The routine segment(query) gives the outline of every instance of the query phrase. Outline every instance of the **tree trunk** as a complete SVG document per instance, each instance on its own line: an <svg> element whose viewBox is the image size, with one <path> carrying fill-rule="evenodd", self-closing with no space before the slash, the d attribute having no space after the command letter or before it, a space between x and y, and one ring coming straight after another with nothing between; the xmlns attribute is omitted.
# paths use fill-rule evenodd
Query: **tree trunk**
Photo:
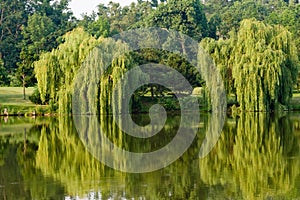
<svg viewBox="0 0 300 200"><path fill-rule="evenodd" d="M182 49L183 52L182 52L185 57L187 54L186 50L184 37L180 34L181 37L180 40L181 45Z"/></svg>
<svg viewBox="0 0 300 200"><path fill-rule="evenodd" d="M1 11L0 23L1 27L3 25L4 17L4 8L2 8ZM4 29L2 28L0 39L1 42L4 36Z"/></svg>
<svg viewBox="0 0 300 200"><path fill-rule="evenodd" d="M154 98L154 87L155 86L151 85L151 95L152 101Z"/></svg>

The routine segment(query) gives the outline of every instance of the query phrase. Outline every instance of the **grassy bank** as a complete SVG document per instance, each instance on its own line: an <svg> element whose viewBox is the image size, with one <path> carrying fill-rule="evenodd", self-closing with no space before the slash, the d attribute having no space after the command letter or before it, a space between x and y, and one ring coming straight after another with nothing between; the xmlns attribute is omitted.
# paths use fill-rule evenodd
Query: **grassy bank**
<svg viewBox="0 0 300 200"><path fill-rule="evenodd" d="M25 115L29 116L35 113L38 115L42 115L49 114L50 110L49 106L39 105L34 104L29 100L29 96L34 92L34 88L26 88L26 100L23 99L23 88L19 87L0 87L0 114L3 115L6 108L10 116L11 115ZM179 102L175 100L171 97L167 96L163 98L158 98L153 99L149 96L145 96L147 97L142 97L140 104L136 106L136 111L148 113L150 107L154 104L159 103L165 107L169 111L180 111L180 107ZM295 93L292 98L290 102L289 108L292 110L300 110L300 93ZM205 112L206 106L200 103L201 110Z"/></svg>
<svg viewBox="0 0 300 200"><path fill-rule="evenodd" d="M48 106L36 105L32 103L29 99L29 96L33 93L34 89L35 88L26 88L26 98L24 101L23 96L23 88L21 87L0 87L0 114L3 115L4 113L5 108L10 115L31 115L35 112L38 115L43 115L47 113L49 113L49 108Z"/></svg>
<svg viewBox="0 0 300 200"><path fill-rule="evenodd" d="M300 93L295 93L294 92L293 97L290 102L290 108L291 110L295 110L300 111Z"/></svg>

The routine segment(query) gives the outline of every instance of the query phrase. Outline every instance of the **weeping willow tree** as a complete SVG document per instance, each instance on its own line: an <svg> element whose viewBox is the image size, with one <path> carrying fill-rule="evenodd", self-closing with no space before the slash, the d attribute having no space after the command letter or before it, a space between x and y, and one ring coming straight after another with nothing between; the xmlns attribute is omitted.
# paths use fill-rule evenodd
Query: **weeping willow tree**
<svg viewBox="0 0 300 200"><path fill-rule="evenodd" d="M235 199L259 199L287 197L292 198L296 196L297 178L300 173L298 159L287 159L299 155L299 143L295 142L296 136L293 131L282 134L282 130L289 130L293 128L293 124L288 117L273 118L263 113L243 113L237 123L227 123L224 129L220 139L214 150L205 158L200 160L200 167L201 179L207 184L214 186L220 185L224 186L223 192L219 192L221 196L225 193L227 197Z"/></svg>
<svg viewBox="0 0 300 200"><path fill-rule="evenodd" d="M129 75L125 77L125 74L135 67L135 62L130 52L128 45L120 41L113 40L114 39L107 39L103 39L97 47L93 49L83 64L81 69L76 78L74 89L74 99L78 100L79 105L75 107L74 113L110 114L114 113L118 114L122 113L122 108L125 98L128 97L130 91L135 85L143 80L147 80L149 79L148 75L142 72L139 68L134 68L138 70L130 71ZM133 97L139 98L138 97L133 94Z"/></svg>
<svg viewBox="0 0 300 200"><path fill-rule="evenodd" d="M233 57L230 56L233 54L233 44L232 44L234 40L225 40L221 39L217 41L211 38L206 38L201 41L200 46L201 46L211 55L219 70L222 76L224 82L224 86L228 95L236 93L235 92L234 83L232 75L233 63ZM231 32L232 37L230 38L234 39L234 32Z"/></svg>
<svg viewBox="0 0 300 200"><path fill-rule="evenodd" d="M75 76L82 63L92 49L98 44L100 40L98 41L80 28L78 28L68 33L63 37L64 43L60 45L57 49L55 49L50 52L45 53L40 56L40 60L34 63L35 68L35 72L38 83L38 87L40 94L41 99L44 104L46 100L46 96L49 96L50 100L50 105L56 105L60 113L69 113L71 110L71 106L73 87L72 83Z"/></svg>
<svg viewBox="0 0 300 200"><path fill-rule="evenodd" d="M293 86L297 79L298 62L297 53L292 35L285 28L278 26L272 27L256 21L246 20L242 22L238 35L236 46L236 54L241 56L236 56L235 61L237 64L234 68L233 73L237 90L237 96L243 110L253 110L258 111L274 109L278 108L279 104L288 105L290 97L292 97Z"/></svg>
<svg viewBox="0 0 300 200"><path fill-rule="evenodd" d="M220 69L224 79L227 92L235 92L241 109L245 111L264 111L277 110L280 105L288 105L289 101L292 96L293 86L296 82L299 62L297 55L297 51L291 33L281 26L270 26L258 21L252 19L248 19L241 22L240 28L237 33L232 32L230 39L215 41L211 39L207 39L202 42L202 46L209 52Z"/></svg>
<svg viewBox="0 0 300 200"><path fill-rule="evenodd" d="M97 105L94 104L82 105L84 109L88 107L93 106L90 108L94 113L100 105L100 113L112 113L112 111L119 113L121 108L122 100L125 95L126 89L136 82L148 78L142 72L132 73L128 79L124 80L122 87L117 88L119 80L123 78L125 73L134 66L134 62L131 56L127 53L129 50L127 45L121 42L110 39L105 39L101 38L97 40L84 31L80 27L68 33L64 37L65 42L56 49L41 55L40 60L34 63L36 76L42 102L45 103L46 97L50 98L49 104L58 107L59 113L70 113L72 110L72 96L75 87L75 92L85 93L87 102L97 102ZM74 82L77 74L81 81ZM80 67L83 70L79 71Z"/></svg>

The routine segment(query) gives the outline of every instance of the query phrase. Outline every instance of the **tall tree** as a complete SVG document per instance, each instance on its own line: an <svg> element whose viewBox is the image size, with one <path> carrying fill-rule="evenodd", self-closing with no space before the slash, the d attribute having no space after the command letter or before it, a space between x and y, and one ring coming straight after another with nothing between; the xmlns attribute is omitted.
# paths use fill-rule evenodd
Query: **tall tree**
<svg viewBox="0 0 300 200"><path fill-rule="evenodd" d="M286 27L293 35L298 50L298 54L300 57L300 31L299 33L300 27L299 18L300 4L293 3L295 1L272 0L264 1L266 0L256 1L253 0L235 1L206 0L205 5L205 11L209 19L210 33L209 37L216 38L226 38L230 37L229 33L232 29L239 30L240 22L244 19L254 18L272 25L282 25ZM300 82L297 83L300 85Z"/></svg>
<svg viewBox="0 0 300 200"><path fill-rule="evenodd" d="M236 94L234 83L234 80L232 75L233 65L233 53L234 47L232 43L236 40L236 36L234 31L233 33L232 31L230 40L218 39L220 40L215 40L211 38L206 38L202 40L200 44L212 57L217 65L218 69L219 69L223 79L226 92L228 97L232 94Z"/></svg>
<svg viewBox="0 0 300 200"><path fill-rule="evenodd" d="M148 1L141 1L136 4L137 3L133 3L129 6L125 6L123 10L126 11L122 21L124 22L122 23L128 27L128 29L137 28L144 25L146 23L144 23L146 19L153 11L153 5Z"/></svg>
<svg viewBox="0 0 300 200"><path fill-rule="evenodd" d="M0 52L1 58L4 63L5 78L2 80L5 85L9 85L9 78L5 75L14 73L17 67L17 63L19 60L19 55L21 48L17 45L22 39L21 30L23 25L26 23L28 14L27 5L28 1L18 0L10 0L12 1L1 0L0 3Z"/></svg>
<svg viewBox="0 0 300 200"><path fill-rule="evenodd" d="M39 58L40 53L44 51L50 51L53 47L51 44L55 43L55 39L51 36L55 30L55 26L51 19L44 15L34 14L29 17L27 26L23 28L22 34L24 38L22 44L23 48L20 54L21 62L19 63L19 67L17 73L20 78L22 82L24 99L26 98L25 91L25 86L34 84L34 78L33 67L32 63Z"/></svg>
<svg viewBox="0 0 300 200"><path fill-rule="evenodd" d="M245 19L254 18L258 20L264 20L266 16L270 13L270 8L258 2L254 1L237 1L232 5L230 5L222 10L221 19L221 23L219 29L220 30L219 37L224 37L228 36L228 34L233 28L237 30L238 30L241 21Z"/></svg>
<svg viewBox="0 0 300 200"><path fill-rule="evenodd" d="M138 1L138 3L133 2L129 6L121 7L119 3L110 2L106 7L103 3L98 5L98 10L97 14L102 20L107 21L110 25L111 34L116 34L129 29L139 27L142 23L143 21L153 10L150 2L146 1Z"/></svg>
<svg viewBox="0 0 300 200"><path fill-rule="evenodd" d="M110 36L110 25L107 18L105 18L101 16L96 20L96 16L93 12L93 14L89 16L87 15L83 16L83 19L77 24L80 26L84 27L84 30L94 37L98 38L102 36L102 37L106 37Z"/></svg>
<svg viewBox="0 0 300 200"><path fill-rule="evenodd" d="M38 61L34 62L34 68L36 76L38 83L38 87L41 97L42 103L49 103L53 108L58 107L60 113L67 113L71 111L71 104L70 106L72 100L71 96L73 87L72 88L73 79L85 58L95 46L98 43L96 39L91 36L87 33L81 28L77 28L72 31L65 34L63 38L64 42L55 49L50 52L43 53ZM46 102L48 97L51 101Z"/></svg>
<svg viewBox="0 0 300 200"><path fill-rule="evenodd" d="M269 26L261 22L249 20L246 20L242 22L238 35L237 42L235 45L235 64L233 70L233 76L235 79L235 84L237 91L237 96L243 110L248 110L263 111L273 109L278 109L279 104L287 105L292 96L293 86L297 79L298 68L299 62L295 45L291 33L281 26Z"/></svg>
<svg viewBox="0 0 300 200"><path fill-rule="evenodd" d="M68 10L67 6L69 1L65 0L57 2L53 2L52 0L43 1L39 0L35 0L31 2L31 10L30 10L33 14L29 16L27 24L22 28L22 33L23 39L20 45L23 48L20 54L21 62L18 63L18 68L16 76L21 80L23 87L23 93L24 99L26 98L25 91L25 87L32 86L36 82L34 74L33 66L33 62L39 59L39 55L43 52L50 51L54 48L56 48L59 43L60 45L60 38L62 35L73 27L72 23L70 21L71 14Z"/></svg>
<svg viewBox="0 0 300 200"><path fill-rule="evenodd" d="M299 22L300 14L300 5L299 3L297 4L290 4L282 6L278 9L273 12L267 17L266 22L270 24L282 25L286 27L293 35L294 40L297 47L298 52L298 56L300 59L300 20ZM297 75L299 76L297 84L297 88L300 89L300 73Z"/></svg>
<svg viewBox="0 0 300 200"><path fill-rule="evenodd" d="M4 67L4 63L1 57L1 53L0 56L0 86L6 85L5 84L5 78L7 77L7 73Z"/></svg>
<svg viewBox="0 0 300 200"><path fill-rule="evenodd" d="M173 0L168 0L167 3L161 3L153 13L148 17L147 22L147 26L157 26L162 28L171 29L178 31L191 37L199 41L200 40L208 35L208 26L206 17L203 11L202 5L199 0L181 0L177 1Z"/></svg>
<svg viewBox="0 0 300 200"><path fill-rule="evenodd" d="M292 35L288 30L281 26L271 26L252 19L253 20L243 20L240 28L237 34L232 34L231 38L225 41L215 42L209 42L204 45L206 49L208 49L221 71L231 71L238 102L239 102L241 110L252 111L268 111L277 109L282 105L287 105L292 95L293 86L297 79L297 75L299 62L295 45ZM224 79L228 78L222 73ZM229 69L226 70L226 65Z"/></svg>

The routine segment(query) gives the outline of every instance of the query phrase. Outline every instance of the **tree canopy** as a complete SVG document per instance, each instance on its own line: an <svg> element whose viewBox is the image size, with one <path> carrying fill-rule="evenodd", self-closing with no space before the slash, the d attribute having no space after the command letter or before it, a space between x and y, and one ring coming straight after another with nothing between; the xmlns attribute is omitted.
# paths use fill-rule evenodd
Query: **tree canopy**
<svg viewBox="0 0 300 200"><path fill-rule="evenodd" d="M217 41L210 39L204 40L202 44L210 53L214 58L216 63L221 70L227 88L227 92L234 92L242 110L253 111L268 111L278 109L280 105L288 105L290 97L292 97L293 87L297 79L299 63L296 47L291 33L286 29L281 26L271 26L253 19L242 21L239 31L236 33L233 32L230 39Z"/></svg>
<svg viewBox="0 0 300 200"><path fill-rule="evenodd" d="M245 0L241 1L197 0L180 0L148 1L142 0L123 7L119 3L99 4L96 11L90 15L82 15L82 19L75 19L69 8L69 0L54 1L50 0L44 1L40 0L26 1L13 0L0 2L0 85L22 86L24 87L37 85L41 89L40 77L39 67L34 67L33 63L51 63L62 63L65 57L56 55L58 51L62 54L70 54L60 47L61 44L72 45L65 40L72 31L82 27L82 34L92 40L100 40L131 29L143 27L159 27L165 29L173 29L189 36L200 42L203 47L212 55L222 74L228 97L235 95L238 102L243 110L266 110L277 109L279 105L287 105L294 88L292 84L300 86L296 81L300 51L300 26L299 17L300 5L292 1L275 0L263 1ZM169 65L181 73L195 86L203 86L201 75L196 73L187 62L176 55L151 49L145 49L131 54L134 63L141 64L151 62ZM53 99L57 96L41 90L41 97L45 103L47 98ZM69 75L51 69L55 73L59 73L59 79ZM252 84L257 88L248 92L244 89ZM261 102L256 105L246 105L245 102ZM185 41L181 41L181 47L185 49ZM260 80L252 74L260 75ZM153 87L160 88L155 85Z"/></svg>
<svg viewBox="0 0 300 200"><path fill-rule="evenodd" d="M67 33L64 37L64 44L59 45L57 49L54 49L50 52L43 53L40 57L40 59L34 63L35 68L35 72L38 83L38 87L40 94L42 102L46 102L48 97L50 101L51 106L58 108L63 114L71 110L71 95L73 91L72 85L74 77L79 69L82 63L86 57L95 46L98 43L96 39L92 37L81 28L79 28Z"/></svg>
<svg viewBox="0 0 300 200"><path fill-rule="evenodd" d="M189 36L199 41L200 40L208 35L208 26L206 17L204 11L203 13L203 8L199 0L181 0L177 1L173 0L168 0L166 4L162 3L154 10L147 20L147 25L152 27L153 26L180 31L180 32Z"/></svg>

